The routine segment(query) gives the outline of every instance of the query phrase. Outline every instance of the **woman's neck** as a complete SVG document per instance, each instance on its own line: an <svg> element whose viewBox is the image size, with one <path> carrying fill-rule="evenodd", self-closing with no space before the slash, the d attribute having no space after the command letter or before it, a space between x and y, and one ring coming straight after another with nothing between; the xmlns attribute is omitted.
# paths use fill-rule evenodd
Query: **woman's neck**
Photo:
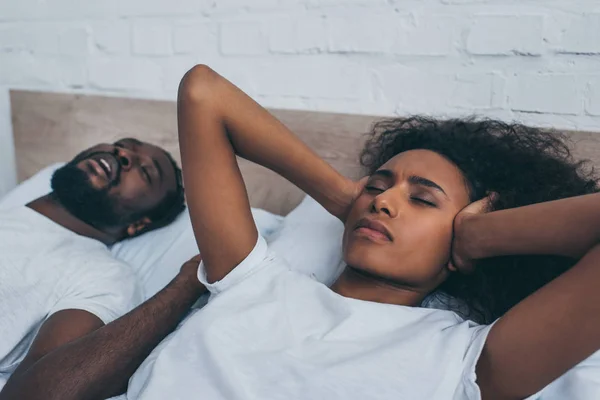
<svg viewBox="0 0 600 400"><path fill-rule="evenodd" d="M343 272L331 287L333 291L345 297L374 302L410 306L419 306L427 294L416 289L408 286L390 282L384 279L379 279L372 275L347 266Z"/></svg>

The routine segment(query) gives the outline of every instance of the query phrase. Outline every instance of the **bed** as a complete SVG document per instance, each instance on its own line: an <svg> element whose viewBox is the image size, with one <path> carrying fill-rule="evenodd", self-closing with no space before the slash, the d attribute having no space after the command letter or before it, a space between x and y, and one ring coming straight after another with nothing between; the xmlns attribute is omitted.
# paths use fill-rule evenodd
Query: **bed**
<svg viewBox="0 0 600 400"><path fill-rule="evenodd" d="M10 91L18 179L19 183L28 178L44 167L54 163L70 159L77 152L101 141L112 141L123 136L131 136L165 147L179 162L179 154L176 131L176 106L174 102L78 95L20 91ZM376 117L296 111L272 110L275 115L329 162L348 176L358 175L357 158L364 134ZM303 196L301 191L272 172L242 160L241 167L247 185L252 206L261 208L284 216L299 203Z"/></svg>
<svg viewBox="0 0 600 400"><path fill-rule="evenodd" d="M172 153L178 161L179 155L176 132L176 102L137 99L13 90L10 94L17 166L18 182L27 179L46 166L71 159L74 154L101 141L112 141L120 137L130 136L162 146ZM373 123L382 117L303 111L269 110L279 119L331 164L347 176L356 177L360 174L357 161L365 134ZM248 189L251 205L284 216L302 200L303 193L291 184L269 170L242 160L241 169ZM594 166L600 166L600 135L593 132L574 132L567 132L574 142L574 154L579 158L589 159Z"/></svg>
<svg viewBox="0 0 600 400"><path fill-rule="evenodd" d="M94 96L23 91L10 91L18 178L19 182L26 180L45 167L71 159L77 152L101 141L110 142L122 137L130 136L162 146L169 151L179 160L176 132L176 106L174 102ZM344 174L351 177L358 177L360 173L357 160L365 135L373 123L381 117L299 111L271 110L277 117L325 159ZM248 189L251 205L279 215L286 215L302 201L303 193L279 176L263 168L241 160L241 169ZM598 353L554 383L544 391L541 398L547 400L569 398L583 400L593 399L600 389L600 357ZM593 132L566 132L571 139L575 157L590 160L590 167L600 166L600 135ZM318 237L312 224L305 232L306 240L313 240L312 246L323 245L327 237L335 236L331 232L341 232L338 224L320 230L323 236ZM153 290L158 290L177 270L178 265L171 265L175 269L165 270ZM195 246L189 222L181 234L189 239L186 248ZM335 250L326 256L332 259L342 256ZM304 215L294 215L295 211L290 216L302 221L306 219ZM289 230L297 234L303 230L291 225ZM297 244L303 241L292 238L287 242ZM180 256L182 246L180 242L177 252ZM299 264L312 265L312 261Z"/></svg>

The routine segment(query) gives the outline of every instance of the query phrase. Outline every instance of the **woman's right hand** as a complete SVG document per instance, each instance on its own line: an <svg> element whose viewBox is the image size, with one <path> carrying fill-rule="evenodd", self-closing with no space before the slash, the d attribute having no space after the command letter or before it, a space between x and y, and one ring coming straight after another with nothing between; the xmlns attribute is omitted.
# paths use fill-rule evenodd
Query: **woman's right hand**
<svg viewBox="0 0 600 400"><path fill-rule="evenodd" d="M209 284L221 280L249 254L256 244L258 234L252 215L247 192L237 160L237 156L271 169L297 186L321 204L332 214L343 220L347 216L356 196L361 192L356 184L348 184L344 177L297 137L282 123L238 88L207 66L198 65L188 72L182 80L178 95L178 130L187 202L198 247L201 252Z"/></svg>
<svg viewBox="0 0 600 400"><path fill-rule="evenodd" d="M328 211L342 221L345 222L345 221L351 210L355 200L360 196L369 177L366 176L357 181L346 179L345 186L342 192L341 201L337 204L335 209L329 210Z"/></svg>

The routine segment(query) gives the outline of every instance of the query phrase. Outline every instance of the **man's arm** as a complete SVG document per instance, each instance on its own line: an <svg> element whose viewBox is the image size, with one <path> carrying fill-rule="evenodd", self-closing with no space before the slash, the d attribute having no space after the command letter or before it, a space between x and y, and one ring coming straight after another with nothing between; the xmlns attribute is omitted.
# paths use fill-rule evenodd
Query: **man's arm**
<svg viewBox="0 0 600 400"><path fill-rule="evenodd" d="M477 365L477 381L484 399L522 399L537 392L600 348L600 242L600 194L592 194L479 215L471 215L462 220L459 215L455 231L459 241L469 248L468 258L483 258L514 254L547 254L569 256L580 260L574 267L521 302L507 313L492 327Z"/></svg>
<svg viewBox="0 0 600 400"><path fill-rule="evenodd" d="M20 375L25 373L30 367L47 354L62 346L88 334L105 325L98 317L86 311L69 309L57 312L47 319L41 327L26 356L12 375L9 381L16 379Z"/></svg>
<svg viewBox="0 0 600 400"><path fill-rule="evenodd" d="M10 378L0 395L0 400L60 400L105 399L123 393L131 376L156 345L174 329L205 289L197 279L196 272L200 258L197 256L185 264L179 273L168 286L144 303L124 316L83 336L53 350ZM59 331L61 327L56 327L55 332Z"/></svg>

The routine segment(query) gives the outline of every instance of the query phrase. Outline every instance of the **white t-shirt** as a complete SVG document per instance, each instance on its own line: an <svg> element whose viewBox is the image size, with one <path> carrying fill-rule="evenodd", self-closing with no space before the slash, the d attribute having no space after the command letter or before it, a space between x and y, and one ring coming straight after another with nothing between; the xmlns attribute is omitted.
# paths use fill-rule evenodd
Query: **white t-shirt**
<svg viewBox="0 0 600 400"><path fill-rule="evenodd" d="M102 242L77 235L26 206L0 211L0 389L24 357L43 322L52 314L64 309L76 309L88 311L107 323L122 315L141 302L141 294L138 289L135 277L129 266L115 259Z"/></svg>
<svg viewBox="0 0 600 400"><path fill-rule="evenodd" d="M145 361L130 381L126 399L186 400L198 397L209 399L236 399L387 400L481 399L476 382L475 366L490 328L465 321L450 311L416 308L362 301L341 296L307 276L291 271L281 259L268 252L265 240L260 237L257 245L245 260L222 280L214 284L207 284L202 263L199 270L199 277L212 293L207 307L193 313L178 330L162 342Z"/></svg>

